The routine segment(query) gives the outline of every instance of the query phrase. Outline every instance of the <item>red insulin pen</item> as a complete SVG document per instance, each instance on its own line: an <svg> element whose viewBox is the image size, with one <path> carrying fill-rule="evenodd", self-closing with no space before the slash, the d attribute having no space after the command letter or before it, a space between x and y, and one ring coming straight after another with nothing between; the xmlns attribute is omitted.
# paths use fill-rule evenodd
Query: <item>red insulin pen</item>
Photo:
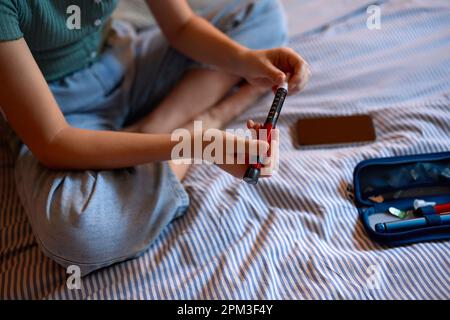
<svg viewBox="0 0 450 320"><path fill-rule="evenodd" d="M266 120L261 130L267 130L267 141L270 146L271 140L271 132L275 127L286 97L288 93L288 85L287 80L289 76L287 76L286 81L277 87L274 99L268 115ZM246 171L243 179L246 182L253 185L257 184L261 171L262 165L258 157L256 164L251 164Z"/></svg>

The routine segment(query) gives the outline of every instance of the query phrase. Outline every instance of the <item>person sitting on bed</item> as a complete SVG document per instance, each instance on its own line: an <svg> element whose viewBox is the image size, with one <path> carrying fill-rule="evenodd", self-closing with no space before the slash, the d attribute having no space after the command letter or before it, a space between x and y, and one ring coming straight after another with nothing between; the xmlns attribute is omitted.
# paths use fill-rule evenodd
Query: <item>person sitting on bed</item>
<svg viewBox="0 0 450 320"><path fill-rule="evenodd" d="M78 265L83 275L103 267L137 256L146 250L167 224L184 213L190 201L181 183L189 165L177 165L169 161L174 144L169 133L196 119L205 119L204 127L222 127L273 86L283 82L288 72L292 74L288 85L293 93L305 87L309 74L307 65L299 55L289 48L282 48L287 39L287 26L282 8L277 0L228 1L207 11L206 18L194 14L187 2L178 0L146 1L161 29L152 28L138 32L125 22L111 21L110 17L119 0L0 0L0 105L8 123L23 143L18 154L15 169L16 185L38 243L45 254L63 266ZM220 167L241 179L246 166L237 164ZM256 144L262 149L268 149L265 141L251 140L247 144ZM229 140L240 139L232 135L224 135ZM248 127L255 128L256 124L249 120ZM238 85L240 89L229 91Z"/></svg>

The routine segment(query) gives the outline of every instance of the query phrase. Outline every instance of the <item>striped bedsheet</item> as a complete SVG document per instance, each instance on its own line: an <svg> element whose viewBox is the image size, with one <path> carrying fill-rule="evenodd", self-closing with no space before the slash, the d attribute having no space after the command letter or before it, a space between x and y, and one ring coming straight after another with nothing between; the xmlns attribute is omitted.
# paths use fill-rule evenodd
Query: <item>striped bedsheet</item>
<svg viewBox="0 0 450 320"><path fill-rule="evenodd" d="M388 1L381 4L381 30L367 30L365 6L327 20L321 25L306 30L298 20L309 13L302 10L301 2L287 0L291 24L291 45L303 55L312 66L313 78L304 93L288 98L279 122L281 133L281 164L278 174L254 187L233 179L211 165L192 168L185 182L192 204L186 215L173 222L143 256L97 272L82 279L82 290L67 290L65 271L47 258L39 251L15 191L12 173L13 162L4 142L0 141L0 299L28 298L41 299L348 299L450 299L450 281L449 242L430 242L398 247L383 247L369 240L359 220L357 211L346 195L346 186L352 182L352 170L358 162L368 158L450 150L450 3L445 1ZM372 114L378 134L377 143L339 148L298 148L295 139L295 123L298 118L325 115L348 115L357 113ZM246 119L264 120L271 99L268 95L235 122L232 127L243 127ZM318 3L318 10L328 10L324 1Z"/></svg>

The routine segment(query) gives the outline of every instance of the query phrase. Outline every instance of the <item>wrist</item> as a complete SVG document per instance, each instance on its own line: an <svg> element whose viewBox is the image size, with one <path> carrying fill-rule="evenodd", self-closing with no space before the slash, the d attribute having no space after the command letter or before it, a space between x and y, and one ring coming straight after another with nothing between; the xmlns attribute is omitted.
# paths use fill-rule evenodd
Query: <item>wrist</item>
<svg viewBox="0 0 450 320"><path fill-rule="evenodd" d="M232 73L240 76L244 76L245 72L244 71L246 68L249 55L251 53L251 49L242 46L242 47L238 48L238 49L235 55L235 59L231 62L232 72Z"/></svg>

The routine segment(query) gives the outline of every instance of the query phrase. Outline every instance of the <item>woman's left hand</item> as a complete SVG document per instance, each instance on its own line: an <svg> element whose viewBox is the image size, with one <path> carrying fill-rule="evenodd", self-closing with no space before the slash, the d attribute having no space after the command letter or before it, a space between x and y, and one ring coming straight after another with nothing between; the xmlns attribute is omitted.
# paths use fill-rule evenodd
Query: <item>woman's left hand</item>
<svg viewBox="0 0 450 320"><path fill-rule="evenodd" d="M310 67L303 58L293 50L289 48L277 48L265 50L249 50L244 52L241 56L242 57L238 73L247 80L250 84L272 88L281 84L286 78L286 74L290 73L289 86L289 93L291 94L303 90L311 75Z"/></svg>

